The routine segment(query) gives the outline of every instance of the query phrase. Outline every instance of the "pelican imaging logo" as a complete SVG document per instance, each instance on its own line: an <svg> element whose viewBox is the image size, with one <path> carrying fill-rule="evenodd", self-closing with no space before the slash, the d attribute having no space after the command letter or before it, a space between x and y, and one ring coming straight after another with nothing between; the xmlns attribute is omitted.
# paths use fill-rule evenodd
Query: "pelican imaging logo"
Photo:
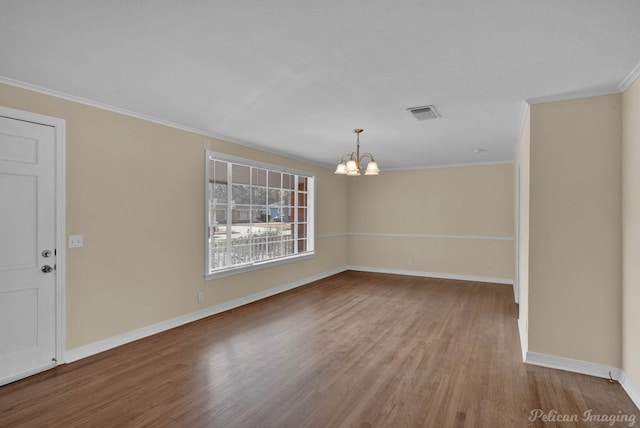
<svg viewBox="0 0 640 428"><path fill-rule="evenodd" d="M613 426L618 423L624 424L630 427L635 426L636 414L625 414L620 411L616 414L600 414L594 413L592 409L587 410L581 414L565 414L561 413L557 410L553 409L546 412L541 409L535 409L530 412L528 420L532 422L539 420L543 422L597 422L606 423L610 426Z"/></svg>

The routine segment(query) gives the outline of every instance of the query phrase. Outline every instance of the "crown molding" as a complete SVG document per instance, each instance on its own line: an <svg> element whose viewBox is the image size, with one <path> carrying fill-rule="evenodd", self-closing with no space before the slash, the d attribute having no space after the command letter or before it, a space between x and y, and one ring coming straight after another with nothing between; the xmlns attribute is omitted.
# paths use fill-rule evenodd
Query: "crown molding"
<svg viewBox="0 0 640 428"><path fill-rule="evenodd" d="M517 154L521 142L524 129L530 110L530 106L527 101L523 101L522 106L521 115L519 123L519 130L518 137L515 143L516 148L515 153Z"/></svg>
<svg viewBox="0 0 640 428"><path fill-rule="evenodd" d="M638 63L632 71L622 80L618 86L618 91L623 92L639 77L640 77L640 63Z"/></svg>
<svg viewBox="0 0 640 428"><path fill-rule="evenodd" d="M562 101L566 101L585 98L618 94L620 93L619 87L606 86L605 87L593 88L571 92L555 95L531 98L524 101L528 104L531 105Z"/></svg>
<svg viewBox="0 0 640 428"><path fill-rule="evenodd" d="M501 161L477 162L467 163L449 164L437 165L418 167L407 167L389 168L385 168L384 171L408 171L415 170L415 171L431 169L451 168L466 167L485 166L498 165L513 164L515 160L505 160Z"/></svg>

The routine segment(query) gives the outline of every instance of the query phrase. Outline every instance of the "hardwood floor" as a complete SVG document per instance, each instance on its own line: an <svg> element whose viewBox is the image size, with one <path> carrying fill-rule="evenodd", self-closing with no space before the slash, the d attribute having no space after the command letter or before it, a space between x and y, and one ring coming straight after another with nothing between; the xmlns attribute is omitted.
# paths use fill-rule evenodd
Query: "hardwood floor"
<svg viewBox="0 0 640 428"><path fill-rule="evenodd" d="M517 309L510 286L505 285L354 272L349 271L207 319L202 320L0 387L0 426L18 427L120 427L161 426L194 427L389 427L422 426L426 427L629 426L629 422L583 422L585 410L594 415L632 415L640 425L640 414L620 386L602 379L522 364L517 327ZM528 421L533 409L540 409L548 416L553 414L579 418L579 422Z"/></svg>

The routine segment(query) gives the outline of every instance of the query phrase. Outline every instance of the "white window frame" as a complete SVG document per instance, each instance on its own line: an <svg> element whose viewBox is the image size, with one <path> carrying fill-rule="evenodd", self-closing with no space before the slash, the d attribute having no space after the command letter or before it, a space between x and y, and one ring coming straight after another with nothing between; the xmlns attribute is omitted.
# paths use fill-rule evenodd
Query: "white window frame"
<svg viewBox="0 0 640 428"><path fill-rule="evenodd" d="M297 170L280 166L225 154L205 149L204 205L205 213L204 219L205 227L204 235L205 251L205 279L208 280L292 262L307 259L315 256L315 174L307 171ZM306 250L300 253L252 262L251 263L227 267L211 272L210 265L209 219L210 201L209 183L211 170L211 165L213 160L253 167L299 176L307 177L307 224ZM227 226L231 225L233 219L231 213L227 213ZM231 196L232 188L232 180L228 179L228 192ZM296 185L295 192L295 209L297 212L297 194L298 190ZM297 231L297 220L293 229ZM227 204L229 210L233 204ZM297 248L296 240L293 248ZM228 169L229 176L232 168Z"/></svg>

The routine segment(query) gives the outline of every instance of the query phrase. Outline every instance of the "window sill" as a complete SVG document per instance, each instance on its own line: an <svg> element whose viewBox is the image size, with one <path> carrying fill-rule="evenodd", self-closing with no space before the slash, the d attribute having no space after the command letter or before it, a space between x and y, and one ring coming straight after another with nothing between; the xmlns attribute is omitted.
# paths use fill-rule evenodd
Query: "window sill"
<svg viewBox="0 0 640 428"><path fill-rule="evenodd" d="M236 267L231 268L207 274L204 277L206 281L225 277L257 270L281 265L293 262L301 261L315 257L315 252L304 253L304 254L286 257L279 259L257 262L249 265Z"/></svg>

